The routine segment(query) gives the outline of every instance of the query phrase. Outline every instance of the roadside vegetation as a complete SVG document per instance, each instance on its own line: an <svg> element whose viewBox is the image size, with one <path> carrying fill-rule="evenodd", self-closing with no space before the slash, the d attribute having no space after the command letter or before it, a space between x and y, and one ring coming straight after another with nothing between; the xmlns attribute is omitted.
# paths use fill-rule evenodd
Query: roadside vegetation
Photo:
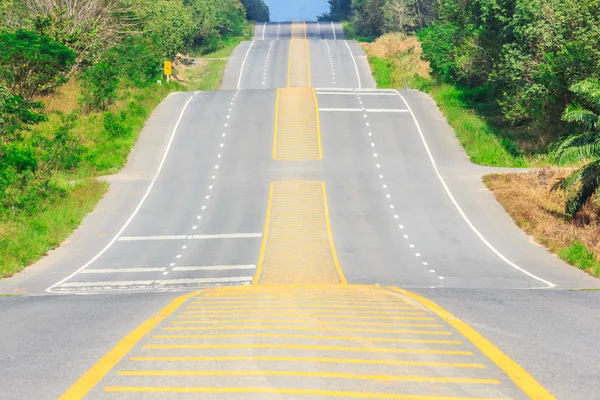
<svg viewBox="0 0 600 400"><path fill-rule="evenodd" d="M261 0L158 0L151 2L139 0L0 0L0 152L0 277L10 276L37 260L59 244L71 233L107 190L107 186L98 176L116 173L124 164L146 120L155 107L171 92L185 90L214 90L219 88L226 61L212 59L227 57L240 41L253 36L253 25L247 18L268 21L268 9ZM167 83L162 74L162 65L165 60L173 61L173 79Z"/></svg>
<svg viewBox="0 0 600 400"><path fill-rule="evenodd" d="M429 93L449 122L473 163L499 167L565 167L547 170L543 173L495 175L486 178L486 183L519 225L566 261L598 276L600 248L591 238L596 237L600 216L596 209L600 201L600 37L600 11L597 0L502 0L465 2L461 0L329 0L330 12L320 16L322 20L342 21L347 38L360 41L368 56L378 87L415 88Z"/></svg>

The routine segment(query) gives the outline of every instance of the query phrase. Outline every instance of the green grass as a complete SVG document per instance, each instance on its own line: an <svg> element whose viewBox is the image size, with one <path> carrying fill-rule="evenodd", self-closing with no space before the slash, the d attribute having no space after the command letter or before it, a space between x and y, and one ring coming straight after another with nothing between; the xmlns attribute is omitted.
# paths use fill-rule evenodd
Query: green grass
<svg viewBox="0 0 600 400"><path fill-rule="evenodd" d="M561 249L558 253L559 257L570 264L575 266L582 270L587 272L596 277L600 277L600 261L595 257L594 253L588 250L582 243L575 241L569 247Z"/></svg>
<svg viewBox="0 0 600 400"><path fill-rule="evenodd" d="M206 65L198 69L193 69L188 72L185 78L189 81L184 84L187 90L193 91L200 90L211 91L218 90L220 87L222 79L227 63L226 61L222 61L207 61Z"/></svg>
<svg viewBox="0 0 600 400"><path fill-rule="evenodd" d="M0 237L0 278L10 276L47 254L48 250L57 247L73 230L77 228L85 215L90 212L106 191L108 184L93 179L89 179L73 187L65 197L55 199L42 211L32 216L22 217L0 223L3 233Z"/></svg>
<svg viewBox="0 0 600 400"><path fill-rule="evenodd" d="M371 68L373 76L376 82L378 88L387 88L385 89L393 88L392 74L394 70L394 65L393 61L373 56L369 56L368 58Z"/></svg>
<svg viewBox="0 0 600 400"><path fill-rule="evenodd" d="M424 89L431 95L455 132L461 144L472 162L481 165L504 167L522 168L530 166L528 161L519 151L516 145L509 139L504 137L503 133L490 124L486 119L479 115L464 102L462 90L454 86L445 84L434 84Z"/></svg>

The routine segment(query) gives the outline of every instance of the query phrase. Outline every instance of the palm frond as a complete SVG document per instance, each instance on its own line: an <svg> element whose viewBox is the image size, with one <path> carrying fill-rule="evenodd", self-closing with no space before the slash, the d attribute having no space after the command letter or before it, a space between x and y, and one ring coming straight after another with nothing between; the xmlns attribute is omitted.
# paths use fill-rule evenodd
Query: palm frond
<svg viewBox="0 0 600 400"><path fill-rule="evenodd" d="M563 190L566 195L565 213L570 216L574 215L597 193L600 186L600 159L589 163L565 178L558 180L553 186L551 190Z"/></svg>
<svg viewBox="0 0 600 400"><path fill-rule="evenodd" d="M590 78L576 83L571 86L570 89L573 92L584 96L588 98L597 104L600 104L600 80Z"/></svg>
<svg viewBox="0 0 600 400"><path fill-rule="evenodd" d="M594 130L598 128L599 116L590 110L585 109L581 105L577 104L570 104L566 109L562 117L563 120L572 123L576 123L584 127L589 130Z"/></svg>
<svg viewBox="0 0 600 400"><path fill-rule="evenodd" d="M568 137L560 143L554 152L553 155L554 160L560 164L579 161L587 160L600 157L600 132L585 132L585 133Z"/></svg>

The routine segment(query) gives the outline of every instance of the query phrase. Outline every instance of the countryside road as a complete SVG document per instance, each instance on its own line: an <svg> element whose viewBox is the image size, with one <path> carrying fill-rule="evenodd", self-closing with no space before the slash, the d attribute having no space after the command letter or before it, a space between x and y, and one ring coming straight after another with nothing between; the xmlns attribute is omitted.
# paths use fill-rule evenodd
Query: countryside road
<svg viewBox="0 0 600 400"><path fill-rule="evenodd" d="M344 40L342 26L329 23L299 22L257 24L254 40L242 43L228 61L221 91L171 94L152 114L124 170L109 178L110 191L65 244L22 273L0 282L0 293L25 295L0 298L0 399L144 398L272 399L280 398L501 399L594 399L600 388L600 349L592 332L600 332L599 292L600 282L561 262L521 232L481 182L481 176L492 169L472 165L432 100L422 92L377 89L365 54L356 42Z"/></svg>

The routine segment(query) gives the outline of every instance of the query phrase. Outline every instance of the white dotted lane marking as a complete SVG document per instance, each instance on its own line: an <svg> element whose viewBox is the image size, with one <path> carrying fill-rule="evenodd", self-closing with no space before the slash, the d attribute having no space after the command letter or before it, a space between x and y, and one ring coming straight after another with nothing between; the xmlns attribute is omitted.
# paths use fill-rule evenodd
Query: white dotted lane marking
<svg viewBox="0 0 600 400"><path fill-rule="evenodd" d="M368 120L369 116L365 108L361 97L358 91L354 91L361 106L365 120L366 126L369 127L370 123ZM395 205L392 203L391 194L384 192L385 196L388 201L388 204L391 210L395 210ZM367 134L370 139L369 141L371 148L375 148L376 146L375 140L372 139L373 136L371 131L368 131ZM413 250L417 247L412 243L407 243L408 247ZM382 164L376 162L375 166L378 170L382 168ZM382 183L382 187L387 191L388 187L387 183ZM404 230L405 228L403 224L398 224L399 230ZM422 258L421 253L416 252L414 253L417 258ZM393 217L396 221L400 218L398 214L393 214ZM410 237L406 234L403 234L404 239L408 239ZM373 156L376 158L378 157L378 153L373 152ZM428 266L429 264L424 261L422 263L423 266ZM442 276L438 276L439 281L445 278ZM380 179L384 179L384 175L379 175ZM429 270L433 273L435 273L435 270Z"/></svg>
<svg viewBox="0 0 600 400"><path fill-rule="evenodd" d="M395 90L396 93L401 99L412 118L414 124L417 129L423 145L428 155L430 162L437 177L449 198L456 208L458 212L466 223L485 245L504 262L513 268L530 277L546 285L546 288L553 288L557 285L522 268L510 260L494 247L473 224L467 216L462 208L458 203L444 179L439 170L435 160L419 123L409 104L399 91Z"/></svg>
<svg viewBox="0 0 600 400"><path fill-rule="evenodd" d="M280 31L281 23L278 23L277 33L277 37L276 40L279 40Z"/></svg>
<svg viewBox="0 0 600 400"><path fill-rule="evenodd" d="M330 45L328 40L325 40L326 46L328 50L331 68L332 74L333 84L335 88L336 80L335 71L335 67L332 54Z"/></svg>
<svg viewBox="0 0 600 400"><path fill-rule="evenodd" d="M268 67L269 60L273 44L273 41L271 41L269 47L266 58L265 62L263 78L262 85L266 85L266 82Z"/></svg>
<svg viewBox="0 0 600 400"><path fill-rule="evenodd" d="M208 186L208 192L212 191L216 182L217 175L215 174L211 176L211 182ZM197 222L202 219L202 214L207 207L207 204L203 204L201 207L201 212L196 217ZM233 106L236 97L239 91L236 91L231 99L230 106ZM208 193L205 197L206 203L208 202L211 196ZM178 254L175 256L175 260L179 260L182 256L182 254ZM217 162L222 157L222 153L217 153ZM199 225L193 225L190 230L197 230ZM168 265L172 268L176 266L176 262L173 262ZM172 270L163 272L163 275L166 275L174 271ZM224 141L219 144L220 149L224 147ZM182 250L186 250L188 246L183 244ZM219 165L218 162L215 166L215 170L218 170ZM227 134L223 131L222 135L224 138ZM227 115L226 118L230 119L231 115ZM232 112L232 108L229 108L228 112ZM225 127L227 127L229 123L225 123ZM191 234L188 239L192 238Z"/></svg>

